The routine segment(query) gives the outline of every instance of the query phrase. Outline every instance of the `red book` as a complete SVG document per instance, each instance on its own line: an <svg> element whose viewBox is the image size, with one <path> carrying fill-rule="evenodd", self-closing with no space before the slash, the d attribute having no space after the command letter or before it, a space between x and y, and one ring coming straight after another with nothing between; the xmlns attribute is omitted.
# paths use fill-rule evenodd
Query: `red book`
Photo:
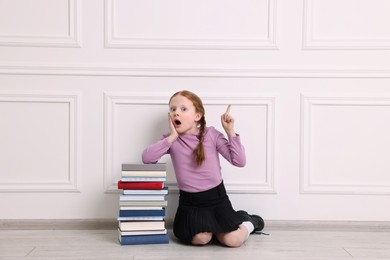
<svg viewBox="0 0 390 260"><path fill-rule="evenodd" d="M164 188L164 183L162 182L128 182L118 181L118 189L137 189L142 190L160 190Z"/></svg>

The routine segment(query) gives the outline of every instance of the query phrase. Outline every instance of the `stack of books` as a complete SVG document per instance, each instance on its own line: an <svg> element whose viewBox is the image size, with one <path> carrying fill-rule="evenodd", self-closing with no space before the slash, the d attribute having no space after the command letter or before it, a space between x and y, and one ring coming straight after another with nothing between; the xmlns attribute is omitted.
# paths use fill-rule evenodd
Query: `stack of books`
<svg viewBox="0 0 390 260"><path fill-rule="evenodd" d="M164 244L169 243L169 239L165 224L165 218L167 202L166 197L168 193L168 188L163 186L166 180L166 164L122 164L122 176L118 183L118 189L123 190L119 200L120 206L118 221L119 241L121 245L150 244Z"/></svg>

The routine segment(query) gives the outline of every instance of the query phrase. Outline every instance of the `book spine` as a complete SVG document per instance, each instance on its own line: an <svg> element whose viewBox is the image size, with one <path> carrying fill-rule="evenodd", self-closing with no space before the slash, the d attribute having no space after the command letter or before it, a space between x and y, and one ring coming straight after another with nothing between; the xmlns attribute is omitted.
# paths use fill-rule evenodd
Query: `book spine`
<svg viewBox="0 0 390 260"><path fill-rule="evenodd" d="M166 171L166 164L164 163L159 163L155 164L122 164L122 171Z"/></svg>
<svg viewBox="0 0 390 260"><path fill-rule="evenodd" d="M130 217L118 217L117 221L163 221L164 219L164 217L162 216L132 216Z"/></svg>
<svg viewBox="0 0 390 260"><path fill-rule="evenodd" d="M140 190L128 189L124 189L122 192L123 195L167 195L168 193L168 187L164 187L163 189L159 190Z"/></svg>
<svg viewBox="0 0 390 260"><path fill-rule="evenodd" d="M155 235L168 234L167 229L161 230L157 230L139 231L123 231L118 228L119 235L122 236L130 236L147 235Z"/></svg>
<svg viewBox="0 0 390 260"><path fill-rule="evenodd" d="M167 205L167 201L165 200L163 201L119 201L119 206L122 207L139 206L155 206L166 207Z"/></svg>
<svg viewBox="0 0 390 260"><path fill-rule="evenodd" d="M125 176L132 177L166 177L166 172L164 171L122 171L121 173L122 177L127 177Z"/></svg>
<svg viewBox="0 0 390 260"><path fill-rule="evenodd" d="M165 216L165 209L160 209L162 210L120 210L119 213L119 217L126 217L145 216Z"/></svg>
<svg viewBox="0 0 390 260"><path fill-rule="evenodd" d="M119 221L119 228L123 231L127 231L154 230L162 230L166 229L165 226L165 221L163 220L138 220L136 221Z"/></svg>
<svg viewBox="0 0 390 260"><path fill-rule="evenodd" d="M169 242L169 238L168 234L164 234L160 235L148 235L128 236L120 236L119 239L121 245L131 245L150 244L168 244Z"/></svg>
<svg viewBox="0 0 390 260"><path fill-rule="evenodd" d="M165 195L120 195L120 201L161 201L165 200Z"/></svg>
<svg viewBox="0 0 390 260"><path fill-rule="evenodd" d="M122 177L121 180L123 182L165 182L166 180L166 178L164 177Z"/></svg>
<svg viewBox="0 0 390 260"><path fill-rule="evenodd" d="M164 185L164 183L162 182L127 182L119 181L118 184L118 189L133 189L142 190L140 189L149 190L155 190L153 189L159 190L163 189Z"/></svg>

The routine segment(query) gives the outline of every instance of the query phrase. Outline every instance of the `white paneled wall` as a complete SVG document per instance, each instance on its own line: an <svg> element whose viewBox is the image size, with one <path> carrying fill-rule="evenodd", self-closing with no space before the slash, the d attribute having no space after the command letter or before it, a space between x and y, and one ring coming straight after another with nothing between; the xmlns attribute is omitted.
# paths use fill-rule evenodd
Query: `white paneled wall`
<svg viewBox="0 0 390 260"><path fill-rule="evenodd" d="M0 111L2 127L1 158L1 180L0 185L2 191L16 192L21 191L51 191L57 192L78 191L77 186L79 151L78 151L80 131L79 95L58 92L54 95L48 92L30 94L26 91L17 93L8 92L0 93Z"/></svg>
<svg viewBox="0 0 390 260"><path fill-rule="evenodd" d="M80 17L78 2L77 0L57 0L53 1L41 0L28 1L18 0L14 1L6 0L0 2L0 14L1 18L0 27L0 45L18 46L27 47L31 46L48 47L80 47L80 37L81 27L79 19Z"/></svg>
<svg viewBox="0 0 390 260"><path fill-rule="evenodd" d="M390 151L390 138L387 134L390 130L388 121L390 113L390 97L345 97L339 96L335 97L323 96L318 97L302 96L302 123L301 127L302 135L302 191L310 193L325 193L323 192L346 194L382 194L389 195L390 189L390 181L388 177L390 166L386 159Z"/></svg>
<svg viewBox="0 0 390 260"><path fill-rule="evenodd" d="M275 0L247 0L183 1L170 0L166 1L151 1L147 2L140 0L129 1L107 0L105 12L106 46L110 48L162 48L185 49L276 49L275 40Z"/></svg>
<svg viewBox="0 0 390 260"><path fill-rule="evenodd" d="M389 1L379 0L141 0L1 0L0 8L0 219L94 219L115 218L118 210L118 194L116 183L120 175L120 164L124 162L140 162L142 150L167 132L167 101L173 93L182 89L192 90L201 96L205 104L207 123L221 130L219 118L229 103L247 154L247 166L239 169L222 162L225 183L235 208L247 210L275 220L307 220L390 221L390 211L385 209L389 203L390 187L390 86L390 58ZM168 184L170 188L168 218L173 219L178 197L175 177L169 157L165 155L161 160L168 163Z"/></svg>
<svg viewBox="0 0 390 260"><path fill-rule="evenodd" d="M390 31L387 14L390 7L390 3L385 0L376 0L372 1L360 0L341 0L343 1L331 0L327 1L321 0L305 0L304 40L304 44L307 49L320 49L324 50L339 49L389 49L390 45Z"/></svg>

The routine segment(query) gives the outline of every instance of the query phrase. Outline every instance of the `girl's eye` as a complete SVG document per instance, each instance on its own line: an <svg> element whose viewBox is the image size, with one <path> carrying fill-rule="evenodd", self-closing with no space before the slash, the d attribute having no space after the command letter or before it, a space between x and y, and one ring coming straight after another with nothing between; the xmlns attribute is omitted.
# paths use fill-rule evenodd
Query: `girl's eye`
<svg viewBox="0 0 390 260"><path fill-rule="evenodd" d="M175 112L176 109L174 108L170 108L170 112Z"/></svg>
<svg viewBox="0 0 390 260"><path fill-rule="evenodd" d="M181 111L184 112L188 109L185 108L181 108Z"/></svg>

